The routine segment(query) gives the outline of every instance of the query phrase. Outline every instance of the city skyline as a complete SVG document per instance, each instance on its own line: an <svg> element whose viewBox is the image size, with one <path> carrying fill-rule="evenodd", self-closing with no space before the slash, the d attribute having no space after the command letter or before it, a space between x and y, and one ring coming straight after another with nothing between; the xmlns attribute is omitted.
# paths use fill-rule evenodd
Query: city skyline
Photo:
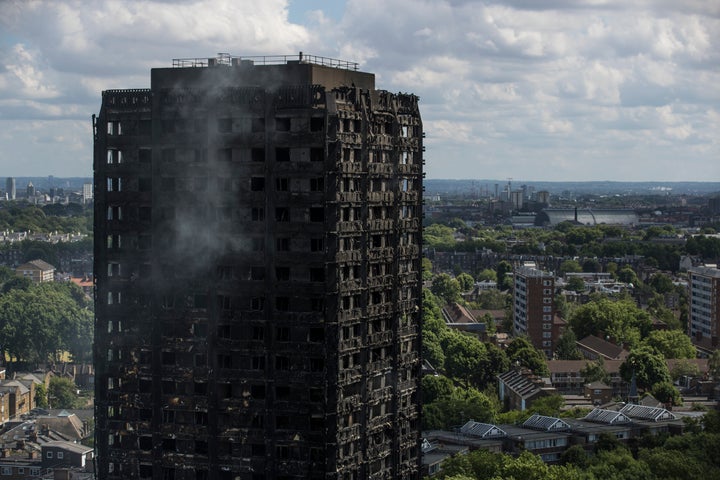
<svg viewBox="0 0 720 480"><path fill-rule="evenodd" d="M379 84L391 91L412 91L420 96L426 132L427 178L530 178L547 181L623 180L628 181L712 181L720 178L720 147L715 134L720 128L720 56L715 39L720 37L720 6L711 2L686 2L680 7L671 2L551 1L541 7L519 0L480 3L468 1L411 2L407 0L323 2L273 0L251 8L247 2L107 2L97 5L76 1L46 2L3 2L0 37L0 167L4 177L37 175L86 176L92 175L91 114L97 111L100 90L131 87L148 88L147 67L171 65L172 58L213 56L220 50L235 55L313 54L359 62L362 70L376 72Z"/></svg>

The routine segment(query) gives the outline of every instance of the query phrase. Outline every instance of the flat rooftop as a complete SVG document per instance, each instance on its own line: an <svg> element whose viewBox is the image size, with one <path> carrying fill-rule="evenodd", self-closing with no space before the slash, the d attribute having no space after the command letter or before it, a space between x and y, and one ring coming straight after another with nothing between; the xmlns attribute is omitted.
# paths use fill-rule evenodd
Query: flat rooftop
<svg viewBox="0 0 720 480"><path fill-rule="evenodd" d="M276 87L306 85L319 85L329 89L345 87L355 87L365 90L375 90L375 74L359 71L357 63L343 60L300 53L296 55L266 56L238 56L222 53L214 57L202 58L184 58L174 59L171 68L154 68L151 72L151 88L154 92L159 89L207 88L216 87L259 87L271 90Z"/></svg>

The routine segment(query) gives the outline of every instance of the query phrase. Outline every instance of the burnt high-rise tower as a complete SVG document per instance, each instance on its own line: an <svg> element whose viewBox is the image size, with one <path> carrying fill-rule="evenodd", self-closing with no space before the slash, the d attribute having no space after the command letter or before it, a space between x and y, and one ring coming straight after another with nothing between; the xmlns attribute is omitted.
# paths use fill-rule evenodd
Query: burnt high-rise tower
<svg viewBox="0 0 720 480"><path fill-rule="evenodd" d="M152 69L151 89L103 91L101 112L94 120L96 325L95 329L97 468L100 479L313 479L420 478L419 412L421 257L422 128L417 96L375 90L374 75L357 71L355 64L317 57L239 58L223 56L207 60L177 60L172 68Z"/></svg>

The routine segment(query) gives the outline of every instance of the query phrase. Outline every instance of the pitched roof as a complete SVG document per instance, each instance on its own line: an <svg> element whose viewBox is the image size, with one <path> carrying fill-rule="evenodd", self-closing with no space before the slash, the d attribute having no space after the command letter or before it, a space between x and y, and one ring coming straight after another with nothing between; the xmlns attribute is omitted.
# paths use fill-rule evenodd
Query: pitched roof
<svg viewBox="0 0 720 480"><path fill-rule="evenodd" d="M525 421L522 426L525 428L542 431L553 431L568 430L570 429L570 425L559 418L534 414Z"/></svg>
<svg viewBox="0 0 720 480"><path fill-rule="evenodd" d="M573 372L578 372L586 366L587 364L593 362L590 360L584 359L586 360L548 360L547 362L548 368L551 374L555 374ZM620 365L624 362L620 360L604 360L604 367L606 372L610 374L618 373Z"/></svg>
<svg viewBox="0 0 720 480"><path fill-rule="evenodd" d="M464 434L484 438L497 438L506 437L507 433L503 430L495 425L477 422L470 420L460 428L460 432Z"/></svg>
<svg viewBox="0 0 720 480"><path fill-rule="evenodd" d="M19 388L20 394L26 394L30 392L29 388L21 382L17 380L8 380L0 382L0 389L5 388L13 388L11 389Z"/></svg>
<svg viewBox="0 0 720 480"><path fill-rule="evenodd" d="M521 398L529 398L534 396L542 390L544 385L537 381L536 377L526 376L514 369L513 369L497 376L498 379L503 383L505 387L512 391Z"/></svg>
<svg viewBox="0 0 720 480"><path fill-rule="evenodd" d="M442 309L444 314L446 315L446 320L449 323L475 323L477 322L468 309L456 302L448 305Z"/></svg>
<svg viewBox="0 0 720 480"><path fill-rule="evenodd" d="M593 335L590 335L576 342L578 347L599 355L603 357L607 360L617 360L624 359L628 353L624 348Z"/></svg>
<svg viewBox="0 0 720 480"><path fill-rule="evenodd" d="M675 420L677 416L663 408L645 406L643 405L627 404L619 411L632 419L647 420L655 422L669 420Z"/></svg>
<svg viewBox="0 0 720 480"><path fill-rule="evenodd" d="M40 425L45 425L50 429L72 439L81 440L85 435L83 422L77 415L62 411L63 415L53 416L41 416L37 418L37 423Z"/></svg>
<svg viewBox="0 0 720 480"><path fill-rule="evenodd" d="M50 270L54 270L56 268L55 267L48 263L44 261L39 259L35 259L30 261L23 265L31 265L36 267L44 271ZM23 266L22 264L21 267Z"/></svg>
<svg viewBox="0 0 720 480"><path fill-rule="evenodd" d="M93 451L93 448L82 444L65 441L56 440L48 442L42 445L42 447L50 447L61 448L65 450L80 454L85 454Z"/></svg>
<svg viewBox="0 0 720 480"><path fill-rule="evenodd" d="M610 425L622 423L629 423L630 419L622 413L614 410L608 410L599 408L595 408L582 419L590 422L606 424Z"/></svg>

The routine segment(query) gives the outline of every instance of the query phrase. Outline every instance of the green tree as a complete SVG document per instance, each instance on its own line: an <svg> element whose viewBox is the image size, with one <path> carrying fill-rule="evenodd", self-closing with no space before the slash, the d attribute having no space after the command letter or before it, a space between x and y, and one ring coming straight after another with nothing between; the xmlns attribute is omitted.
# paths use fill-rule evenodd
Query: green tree
<svg viewBox="0 0 720 480"><path fill-rule="evenodd" d="M444 396L448 396L453 392L454 388L453 381L443 375L424 375L421 381L421 386L423 403L431 403Z"/></svg>
<svg viewBox="0 0 720 480"><path fill-rule="evenodd" d="M477 276L477 281L481 282L482 281L486 281L497 282L497 273L495 270L489 269L483 269Z"/></svg>
<svg viewBox="0 0 720 480"><path fill-rule="evenodd" d="M618 267L617 263L613 262L608 262L606 266L606 272L611 274L613 278L616 278Z"/></svg>
<svg viewBox="0 0 720 480"><path fill-rule="evenodd" d="M645 231L643 239L645 240L649 240L660 237L667 234L667 233L662 227L658 226L649 226Z"/></svg>
<svg viewBox="0 0 720 480"><path fill-rule="evenodd" d="M423 328L422 351L423 359L428 362L434 367L441 370L444 366L445 360L445 355L437 335L434 331Z"/></svg>
<svg viewBox="0 0 720 480"><path fill-rule="evenodd" d="M691 255L698 255L705 259L715 259L720 258L720 238L701 236L693 236L686 241L685 248L686 252Z"/></svg>
<svg viewBox="0 0 720 480"><path fill-rule="evenodd" d="M485 324L486 328L486 335L492 335L496 333L496 326L494 318L491 314L486 312L482 316L479 320L480 322Z"/></svg>
<svg viewBox="0 0 720 480"><path fill-rule="evenodd" d="M720 413L716 410L708 410L703 417L703 425L705 431L711 434L720 434Z"/></svg>
<svg viewBox="0 0 720 480"><path fill-rule="evenodd" d="M457 302L460 298L460 286L457 280L451 277L450 275L444 273L435 277L432 283L431 290L434 295L443 299L447 303Z"/></svg>
<svg viewBox="0 0 720 480"><path fill-rule="evenodd" d="M587 466L589 459L588 455L584 448L580 445L573 445L561 454L561 461L563 465L571 464L583 468Z"/></svg>
<svg viewBox="0 0 720 480"><path fill-rule="evenodd" d="M479 388L484 389L496 383L496 376L509 370L510 366L510 362L505 352L491 343L485 344L486 353L479 366L479 371L476 375L476 379Z"/></svg>
<svg viewBox="0 0 720 480"><path fill-rule="evenodd" d="M33 281L26 277L15 276L15 277L4 282L2 286L2 292L3 294L7 293L11 290L16 289L26 290L33 285Z"/></svg>
<svg viewBox="0 0 720 480"><path fill-rule="evenodd" d="M632 347L639 343L641 337L649 334L652 324L649 314L638 307L633 301L628 299L616 300L605 298L600 298L579 307L573 311L569 321L578 338L584 338L588 335L596 335L609 336L617 343Z"/></svg>
<svg viewBox="0 0 720 480"><path fill-rule="evenodd" d="M518 457L506 456L501 478L506 479L542 480L547 476L549 467L543 461L540 457L524 450Z"/></svg>
<svg viewBox="0 0 720 480"><path fill-rule="evenodd" d="M609 385L611 380L609 375L606 370L603 358L599 357L596 361L587 363L580 371L580 373L586 383L591 383L597 381L599 381Z"/></svg>
<svg viewBox="0 0 720 480"><path fill-rule="evenodd" d="M711 355L708 360L708 368L710 375L712 375L714 379L720 379L720 350L715 350Z"/></svg>
<svg viewBox="0 0 720 480"><path fill-rule="evenodd" d="M486 358L486 352L484 344L475 337L453 331L452 334L447 336L444 349L446 357L445 362L445 370L449 376L464 380L470 384L475 385L479 384L478 377L480 373L480 366Z"/></svg>
<svg viewBox="0 0 720 480"><path fill-rule="evenodd" d="M697 352L690 339L684 332L677 330L653 330L645 339L645 343L654 349L665 358L670 359L687 359L696 358Z"/></svg>
<svg viewBox="0 0 720 480"><path fill-rule="evenodd" d="M34 400L36 407L44 408L48 408L48 390L43 382L35 386L35 396Z"/></svg>
<svg viewBox="0 0 720 480"><path fill-rule="evenodd" d="M688 359L679 359L673 366L673 367L670 371L671 377L674 381L679 379L684 376L697 377L700 373L698 365Z"/></svg>
<svg viewBox="0 0 720 480"><path fill-rule="evenodd" d="M507 275L513 271L512 265L508 261L503 260L498 263L496 267L497 288L501 290L512 288L512 279Z"/></svg>
<svg viewBox="0 0 720 480"><path fill-rule="evenodd" d="M580 293L586 290L586 285L583 279L579 277L571 277L568 281L566 285L567 289L568 290Z"/></svg>
<svg viewBox="0 0 720 480"><path fill-rule="evenodd" d="M477 302L479 307L483 309L496 310L504 309L508 300L509 295L496 289L490 289L479 292Z"/></svg>
<svg viewBox="0 0 720 480"><path fill-rule="evenodd" d="M426 257L422 257L422 275L423 281L430 281L432 278L433 273L433 269L431 261Z"/></svg>
<svg viewBox="0 0 720 480"><path fill-rule="evenodd" d="M649 347L641 346L631 351L625 361L620 365L620 373L623 379L629 382L635 372L638 387L647 391L651 389L653 385L663 382L671 382L670 373L663 357Z"/></svg>
<svg viewBox="0 0 720 480"><path fill-rule="evenodd" d="M629 284L632 284L636 286L640 283L638 279L637 275L633 269L629 266L625 266L618 271L617 275L617 279L621 282Z"/></svg>
<svg viewBox="0 0 720 480"><path fill-rule="evenodd" d="M661 448L643 449L640 450L638 459L648 465L653 474L659 479L701 479L712 478L712 476L708 476L703 463L694 458L681 452L660 447Z"/></svg>
<svg viewBox="0 0 720 480"><path fill-rule="evenodd" d="M626 448L615 448L611 450L603 450L596 454L587 470L586 471L598 479L627 480L654 480L653 475L648 465L644 462L634 459L631 453Z"/></svg>
<svg viewBox="0 0 720 480"><path fill-rule="evenodd" d="M561 360L581 360L583 357L576 344L577 339L572 328L567 328L563 333L558 340L555 352L556 357Z"/></svg>
<svg viewBox="0 0 720 480"><path fill-rule="evenodd" d="M423 242L425 247L446 250L452 248L455 244L454 229L450 227L436 223L428 226L423 229Z"/></svg>
<svg viewBox="0 0 720 480"><path fill-rule="evenodd" d="M582 268L578 261L573 259L569 259L562 262L559 269L561 276L565 276L568 273L577 273L582 272Z"/></svg>
<svg viewBox="0 0 720 480"><path fill-rule="evenodd" d="M671 381L664 381L655 384L652 388L652 395L658 400L663 403L675 406L683 404L679 392L674 386Z"/></svg>
<svg viewBox="0 0 720 480"><path fill-rule="evenodd" d="M72 409L82 406L84 402L79 397L77 394L77 388L71 379L63 377L51 377L49 384L48 395L50 402L50 406L53 408Z"/></svg>
<svg viewBox="0 0 720 480"><path fill-rule="evenodd" d="M587 259L583 262L582 267L583 272L593 273L597 273L602 271L602 267L598 260L594 258L590 259Z"/></svg>
<svg viewBox="0 0 720 480"><path fill-rule="evenodd" d="M674 290L674 286L672 280L669 276L662 273L656 273L649 279L648 284L658 293L662 294L671 292Z"/></svg>
<svg viewBox="0 0 720 480"><path fill-rule="evenodd" d="M494 453L483 449L479 449L471 452L466 456L470 465L472 474L475 479L488 479L493 478L500 474L503 464L504 454Z"/></svg>
<svg viewBox="0 0 720 480"><path fill-rule="evenodd" d="M545 356L532 346L528 348L522 348L518 350L517 349L513 355L508 355L509 360L511 365L518 365L530 369L535 375L542 376L550 375Z"/></svg>
<svg viewBox="0 0 720 480"><path fill-rule="evenodd" d="M529 409L531 412L546 416L551 416L555 417L559 416L561 409L565 402L562 395L557 394L553 395L549 395L536 399L538 400L533 401Z"/></svg>
<svg viewBox="0 0 720 480"><path fill-rule="evenodd" d="M0 350L17 360L35 363L53 359L61 350L70 351L77 360L81 361L91 357L93 316L90 303L75 285L59 283L44 283L31 285L27 290L13 289L0 296Z"/></svg>
<svg viewBox="0 0 720 480"><path fill-rule="evenodd" d="M497 410L496 404L485 394L473 388L460 388L456 387L451 394L440 397L434 401L423 405L423 417L422 421L424 430L447 429L461 425L471 419L487 423L492 421Z"/></svg>
<svg viewBox="0 0 720 480"><path fill-rule="evenodd" d="M475 284L475 281L471 275L467 273L463 272L456 277L458 283L462 292L467 292L473 289Z"/></svg>

